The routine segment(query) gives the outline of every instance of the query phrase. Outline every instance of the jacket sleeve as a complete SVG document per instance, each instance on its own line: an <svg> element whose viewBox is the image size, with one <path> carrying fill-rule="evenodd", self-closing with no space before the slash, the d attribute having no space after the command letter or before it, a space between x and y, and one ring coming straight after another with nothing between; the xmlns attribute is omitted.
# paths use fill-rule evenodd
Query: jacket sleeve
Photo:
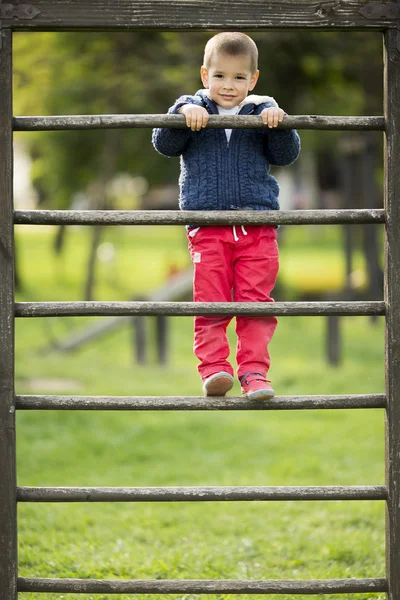
<svg viewBox="0 0 400 600"><path fill-rule="evenodd" d="M176 157L182 155L190 136L191 130L185 126L186 127L181 129L161 128L154 128L152 134L152 142L155 149L161 154L168 157ZM202 107L201 99L188 95L184 95L177 99L174 105L168 109L168 114L178 114L179 108L186 104L197 104Z"/></svg>
<svg viewBox="0 0 400 600"><path fill-rule="evenodd" d="M300 142L300 138L296 130L277 130L273 131L269 130L266 134L264 145L264 152L269 164L277 166L284 166L293 163L299 156L301 146Z"/></svg>
<svg viewBox="0 0 400 600"><path fill-rule="evenodd" d="M294 162L299 156L301 144L300 143L300 138L296 130L283 130L269 129L265 132L264 143L264 153L269 163L274 166L285 166ZM258 106L254 114L259 114L266 108L278 105L272 102L266 102Z"/></svg>

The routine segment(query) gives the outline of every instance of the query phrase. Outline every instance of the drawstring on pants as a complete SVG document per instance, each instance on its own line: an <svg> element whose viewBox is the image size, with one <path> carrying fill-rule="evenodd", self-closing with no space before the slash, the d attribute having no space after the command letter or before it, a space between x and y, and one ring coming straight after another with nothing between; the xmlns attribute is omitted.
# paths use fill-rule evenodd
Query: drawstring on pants
<svg viewBox="0 0 400 600"><path fill-rule="evenodd" d="M236 231L236 227L237 226L233 225L233 232L234 240L235 242L239 241L239 237L237 235ZM245 229L243 225L242 224L241 228L243 235L247 235L247 231Z"/></svg>
<svg viewBox="0 0 400 600"><path fill-rule="evenodd" d="M190 229L188 233L190 237L194 237L199 230L201 228L199 227L191 229ZM235 242L239 241L239 237L237 236L236 227L234 224L232 227L233 231L233 235L234 239ZM241 230L244 236L247 236L248 232L245 229L243 225L241 225Z"/></svg>

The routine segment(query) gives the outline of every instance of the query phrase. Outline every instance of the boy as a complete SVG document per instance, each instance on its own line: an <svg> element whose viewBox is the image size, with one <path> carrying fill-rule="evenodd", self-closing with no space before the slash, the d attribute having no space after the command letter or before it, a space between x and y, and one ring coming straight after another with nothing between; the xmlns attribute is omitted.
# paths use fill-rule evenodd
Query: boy
<svg viewBox="0 0 400 600"><path fill-rule="evenodd" d="M255 87L259 74L257 69L258 51L253 39L242 33L228 32L217 34L206 43L203 65L200 72L204 88L195 94L180 97L168 113L185 115L187 129L154 129L153 134L153 145L163 156L181 156L180 193L180 209L185 210L277 210L279 190L276 180L268 173L270 165L288 165L296 159L300 150L300 141L296 130L273 130L285 116L272 97L247 95ZM272 302L270 295L275 283L279 265L275 226L208 226L188 228L188 245L194 267L194 302ZM277 323L276 317L249 317L237 316L236 320L237 346L237 374L241 384L242 393L250 399L266 399L274 396L274 392L266 375L270 366L268 347ZM200 362L198 369L203 382L203 393L207 396L223 396L233 387L233 367L228 361L229 347L225 331L232 317L209 317L199 316L195 318L194 337L194 352ZM205 129L210 114L247 114L260 115L260 129Z"/></svg>

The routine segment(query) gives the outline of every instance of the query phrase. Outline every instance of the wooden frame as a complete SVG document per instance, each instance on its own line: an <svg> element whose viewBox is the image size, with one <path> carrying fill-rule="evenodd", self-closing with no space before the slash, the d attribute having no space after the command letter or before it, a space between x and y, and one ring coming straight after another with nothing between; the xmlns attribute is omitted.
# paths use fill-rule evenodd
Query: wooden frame
<svg viewBox="0 0 400 600"><path fill-rule="evenodd" d="M400 30L390 30L385 32L384 77L384 109L386 120L386 130L384 155L385 163L385 192L384 196L386 220L385 259L385 281L384 288L386 308L385 365L386 394L388 406L386 413L386 482L388 493L388 499L386 507L386 540L387 574L389 589L388 598L395 600L400 599L400 399L399 395L400 381L400 242L399 234L400 226L400 49Z"/></svg>
<svg viewBox="0 0 400 600"><path fill-rule="evenodd" d="M6 3L0 0L0 369L0 600L15 600L19 591L106 593L286 593L299 594L387 592L389 600L400 600L400 399L395 396L400 384L400 102L400 2L375 3L358 1L296 2L225 0L146 0L118 0L37 0L29 4L20 2ZM318 129L385 130L385 210L283 212L272 215L191 213L192 223L233 223L238 217L243 224L261 220L277 223L385 223L385 302L341 303L276 303L274 307L226 304L223 308L226 314L344 314L384 314L386 318L385 368L386 378L386 395L372 395L280 397L265 406L250 406L240 398L210 401L205 408L201 398L141 398L34 396L14 396L14 317L92 314L180 314L213 314L218 308L213 304L196 306L191 303L14 303L13 223L115 224L184 223L187 216L179 211L130 213L117 212L31 211L12 211L12 130L58 129L124 127L149 127L167 122L172 127L180 127L184 118L155 115L118 115L59 117L12 117L12 32L19 30L133 30L142 28L172 30L219 29L281 29L358 30L385 31L385 117L344 117L302 116L288 118L287 126ZM256 498L261 500L294 499L373 499L387 502L387 579L303 581L99 581L17 578L17 538L16 501L124 501L239 500ZM318 488L154 488L152 496L148 488L16 488L15 457L15 408L29 410L254 410L386 408L386 486ZM227 127L225 117L214 117L209 119L211 127ZM230 127L254 126L244 117L242 122L236 121Z"/></svg>
<svg viewBox="0 0 400 600"><path fill-rule="evenodd" d="M119 0L115 2L111 0L36 0L26 4L21 2L5 5L3 12L3 27L18 30L24 29L53 31L66 29L115 30L153 29L180 30L227 29L234 27L236 30L309 28L330 30L335 29L370 29L381 30L392 25L394 20L400 16L395 2L381 4L356 0L338 2L334 0L306 2L296 1L291 2L272 0L249 0L245 3L241 0L173 0L166 2L162 0Z"/></svg>
<svg viewBox="0 0 400 600"><path fill-rule="evenodd" d="M14 366L14 268L12 190L13 175L12 144L12 82L11 41L12 35L10 31L0 32L2 39L2 49L0 53L0 458L0 600L13 600L17 595L17 542L16 519L16 451L15 428Z"/></svg>

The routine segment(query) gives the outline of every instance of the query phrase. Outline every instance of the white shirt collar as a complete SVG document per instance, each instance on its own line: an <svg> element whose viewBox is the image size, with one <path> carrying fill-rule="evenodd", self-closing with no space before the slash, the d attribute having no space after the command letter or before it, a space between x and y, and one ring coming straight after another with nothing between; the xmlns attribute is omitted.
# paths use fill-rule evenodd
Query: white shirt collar
<svg viewBox="0 0 400 600"><path fill-rule="evenodd" d="M251 104L259 105L265 103L270 103L277 107L278 105L274 98L269 96L264 96L253 94L248 96L238 105L240 110L244 105L253 103ZM209 89L202 89L203 93L209 98L211 99Z"/></svg>

